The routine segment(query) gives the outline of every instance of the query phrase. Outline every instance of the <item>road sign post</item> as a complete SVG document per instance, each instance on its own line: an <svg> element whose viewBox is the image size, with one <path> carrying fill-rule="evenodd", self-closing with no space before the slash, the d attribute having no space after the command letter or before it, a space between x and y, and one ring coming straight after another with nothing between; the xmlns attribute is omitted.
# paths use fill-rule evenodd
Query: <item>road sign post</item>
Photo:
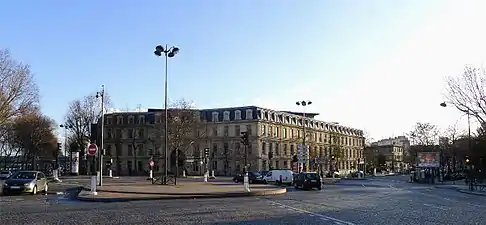
<svg viewBox="0 0 486 225"><path fill-rule="evenodd" d="M149 163L150 168L149 175L149 179L153 179L153 173L154 161L151 159Z"/></svg>
<svg viewBox="0 0 486 225"><path fill-rule="evenodd" d="M91 192L93 195L97 195L96 186L97 181L96 164L96 156L95 156L98 150L98 148L96 144L92 143L88 146L88 152L87 150L88 155L92 156L93 158L92 174L91 181Z"/></svg>

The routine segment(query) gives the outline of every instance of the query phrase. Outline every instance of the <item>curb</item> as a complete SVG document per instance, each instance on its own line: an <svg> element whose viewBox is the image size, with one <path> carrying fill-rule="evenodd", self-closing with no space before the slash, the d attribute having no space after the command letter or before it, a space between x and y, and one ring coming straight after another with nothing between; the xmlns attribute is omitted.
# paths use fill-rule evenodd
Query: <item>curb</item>
<svg viewBox="0 0 486 225"><path fill-rule="evenodd" d="M472 195L478 196L482 196L486 197L486 193L476 192L474 192L466 190L458 189L457 191L461 193Z"/></svg>
<svg viewBox="0 0 486 225"><path fill-rule="evenodd" d="M217 193L213 194L181 195L177 195L179 196L173 195L157 196L149 197L145 197L113 198L100 198L84 197L77 195L76 199L80 201L93 202L124 202L135 201L164 200L187 199L208 199L215 198L213 199L222 198L234 198L241 197L262 196L281 195L287 192L286 188L276 189L278 190L264 191L259 191L246 193L242 192L234 193Z"/></svg>

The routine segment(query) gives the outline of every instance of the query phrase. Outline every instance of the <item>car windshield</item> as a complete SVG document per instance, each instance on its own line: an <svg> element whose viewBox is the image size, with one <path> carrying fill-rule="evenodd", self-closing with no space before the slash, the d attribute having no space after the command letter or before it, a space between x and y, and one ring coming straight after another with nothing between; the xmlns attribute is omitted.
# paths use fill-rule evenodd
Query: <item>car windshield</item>
<svg viewBox="0 0 486 225"><path fill-rule="evenodd" d="M35 179L36 177L36 173L34 172L19 172L12 176L13 179Z"/></svg>
<svg viewBox="0 0 486 225"><path fill-rule="evenodd" d="M261 174L257 172L253 172L252 175L254 176L258 176L256 177L263 176Z"/></svg>
<svg viewBox="0 0 486 225"><path fill-rule="evenodd" d="M304 176L308 179L317 179L318 177L317 173L308 173Z"/></svg>

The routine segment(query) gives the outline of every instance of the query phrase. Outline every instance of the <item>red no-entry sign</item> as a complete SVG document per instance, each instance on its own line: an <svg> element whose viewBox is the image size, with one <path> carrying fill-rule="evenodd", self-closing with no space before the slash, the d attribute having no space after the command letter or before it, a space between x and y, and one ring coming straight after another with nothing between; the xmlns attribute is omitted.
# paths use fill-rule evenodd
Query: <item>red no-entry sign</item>
<svg viewBox="0 0 486 225"><path fill-rule="evenodd" d="M96 144L90 144L88 147L88 154L91 155L95 155L97 152L98 148Z"/></svg>
<svg viewBox="0 0 486 225"><path fill-rule="evenodd" d="M151 166L149 167L154 167L154 161L150 161L149 165Z"/></svg>

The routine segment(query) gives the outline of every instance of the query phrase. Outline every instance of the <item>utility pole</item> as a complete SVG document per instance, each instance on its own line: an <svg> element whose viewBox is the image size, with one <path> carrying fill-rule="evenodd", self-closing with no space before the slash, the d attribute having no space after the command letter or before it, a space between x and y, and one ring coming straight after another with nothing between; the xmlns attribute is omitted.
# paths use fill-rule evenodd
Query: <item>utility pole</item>
<svg viewBox="0 0 486 225"><path fill-rule="evenodd" d="M103 178L102 180L103 172L103 165L104 145L104 103L105 87L103 84L100 92L97 92L96 97L97 98L101 98L101 132L100 149L98 155L99 153L99 186L102 186Z"/></svg>

